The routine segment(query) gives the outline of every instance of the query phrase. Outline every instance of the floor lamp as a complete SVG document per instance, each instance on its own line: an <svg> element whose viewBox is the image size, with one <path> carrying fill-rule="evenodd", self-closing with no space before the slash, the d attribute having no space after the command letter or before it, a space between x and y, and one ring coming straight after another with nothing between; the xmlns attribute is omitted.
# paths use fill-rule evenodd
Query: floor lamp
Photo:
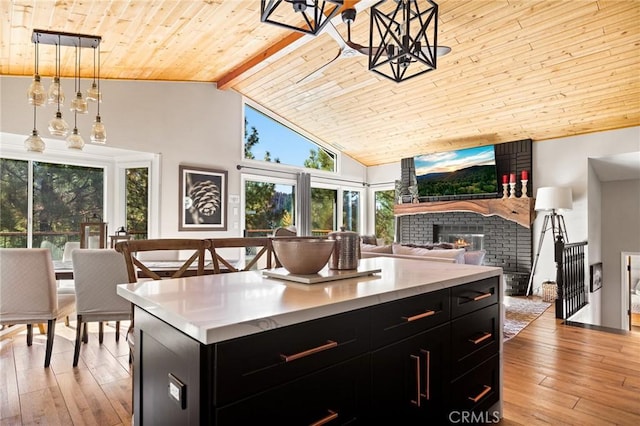
<svg viewBox="0 0 640 426"><path fill-rule="evenodd" d="M537 190L536 196L535 207L535 211L543 211L547 212L545 215L542 229L540 235L538 247L535 257L525 296L529 295L532 288L532 284L546 232L551 229L553 236L554 243L558 236L562 236L566 244L568 240L564 217L556 212L560 210L572 210L572 192L570 187L542 187Z"/></svg>

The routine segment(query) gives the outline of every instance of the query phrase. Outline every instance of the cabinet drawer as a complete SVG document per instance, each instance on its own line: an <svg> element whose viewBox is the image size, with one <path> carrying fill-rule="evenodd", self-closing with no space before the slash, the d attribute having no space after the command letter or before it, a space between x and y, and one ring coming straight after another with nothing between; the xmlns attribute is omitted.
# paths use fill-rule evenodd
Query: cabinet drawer
<svg viewBox="0 0 640 426"><path fill-rule="evenodd" d="M306 322L216 344L216 366L214 377L216 388L214 395L214 402L217 407L300 377L309 373L351 358L363 353L368 350L370 340L369 311L365 309Z"/></svg>
<svg viewBox="0 0 640 426"><path fill-rule="evenodd" d="M468 412L472 411L478 414L482 412L483 415L492 414L485 411L498 401L500 396L499 379L499 355L497 354L490 359L479 365L468 373L453 382L451 394L452 400L452 411L461 412Z"/></svg>
<svg viewBox="0 0 640 426"><path fill-rule="evenodd" d="M452 322L451 337L452 359L452 377L457 377L481 363L499 351L499 339L502 337L499 329L499 304L496 304L456 319Z"/></svg>
<svg viewBox="0 0 640 426"><path fill-rule="evenodd" d="M451 313L453 318L466 314L493 304L498 302L499 281L499 277L492 277L486 279L463 285L452 288L451 301Z"/></svg>
<svg viewBox="0 0 640 426"><path fill-rule="evenodd" d="M372 328L373 347L380 347L421 332L448 321L450 317L449 288L387 303L373 307L371 324Z"/></svg>
<svg viewBox="0 0 640 426"><path fill-rule="evenodd" d="M216 425L222 426L229 425L304 425L317 424L340 425L357 423L365 413L369 396L369 356L365 355L317 372L281 386L253 396L247 399L216 410Z"/></svg>

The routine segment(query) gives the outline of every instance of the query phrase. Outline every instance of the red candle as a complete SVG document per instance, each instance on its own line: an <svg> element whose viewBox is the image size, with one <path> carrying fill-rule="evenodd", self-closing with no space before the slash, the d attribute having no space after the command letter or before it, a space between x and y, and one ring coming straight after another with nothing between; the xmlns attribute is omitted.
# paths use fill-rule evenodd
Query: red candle
<svg viewBox="0 0 640 426"><path fill-rule="evenodd" d="M523 170L521 174L521 179L524 180L528 180L528 172L527 170Z"/></svg>
<svg viewBox="0 0 640 426"><path fill-rule="evenodd" d="M503 175L502 179L502 183L504 184L508 183L508 177L505 173L505 175Z"/></svg>
<svg viewBox="0 0 640 426"><path fill-rule="evenodd" d="M510 176L510 183L516 183L516 175L515 173L511 173Z"/></svg>

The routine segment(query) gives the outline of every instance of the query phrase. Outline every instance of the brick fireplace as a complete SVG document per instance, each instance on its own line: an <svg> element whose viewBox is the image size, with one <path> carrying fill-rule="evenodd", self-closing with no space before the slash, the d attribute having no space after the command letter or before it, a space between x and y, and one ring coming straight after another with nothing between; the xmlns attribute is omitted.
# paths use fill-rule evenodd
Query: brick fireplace
<svg viewBox="0 0 640 426"><path fill-rule="evenodd" d="M457 201L453 198L431 199L410 205L398 205L396 211L397 241L401 243L423 244L463 238L472 244L467 250L486 250L485 265L502 267L505 275L505 291L507 295L525 295L533 260L532 245L532 216L529 200L520 199L506 202L496 199L497 195L491 198L484 196ZM528 188L531 195L532 182L531 169L532 171L531 140L525 140L502 144L495 146L498 175L528 170L530 174ZM408 183L415 172L412 158L402 159L402 180ZM451 202L450 206L442 201ZM486 214L485 208L491 212Z"/></svg>
<svg viewBox="0 0 640 426"><path fill-rule="evenodd" d="M468 250L482 249L486 251L484 265L503 267L506 281L506 295L516 295L525 293L532 264L532 241L531 230L514 222L495 216L486 217L476 213L466 212L447 212L445 213L430 213L402 216L398 217L398 238L400 243L422 244L447 240L440 237L443 230L455 235L482 235L482 246L468 247Z"/></svg>

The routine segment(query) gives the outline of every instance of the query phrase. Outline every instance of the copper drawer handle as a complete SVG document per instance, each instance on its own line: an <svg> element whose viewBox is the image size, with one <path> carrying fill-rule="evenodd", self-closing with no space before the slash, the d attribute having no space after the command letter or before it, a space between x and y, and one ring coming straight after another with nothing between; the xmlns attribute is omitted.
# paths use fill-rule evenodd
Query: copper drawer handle
<svg viewBox="0 0 640 426"><path fill-rule="evenodd" d="M421 395L420 364L420 357L415 355L410 355L411 359L415 360L416 376L416 398L409 401L414 405L420 408L421 404Z"/></svg>
<svg viewBox="0 0 640 426"><path fill-rule="evenodd" d="M430 351L424 350L421 349L421 351L425 356L425 392L420 394L422 395L421 396L427 400L427 401L430 400Z"/></svg>
<svg viewBox="0 0 640 426"><path fill-rule="evenodd" d="M401 317L408 322L410 322L427 317L434 315L437 312L432 310L431 310L426 312L409 317Z"/></svg>
<svg viewBox="0 0 640 426"><path fill-rule="evenodd" d="M484 332L483 336L480 337L476 339L469 339L469 341L477 345L478 344L492 337L492 333Z"/></svg>
<svg viewBox="0 0 640 426"><path fill-rule="evenodd" d="M317 421L310 424L310 426L320 426L330 422L330 421L334 420L338 417L338 413L331 410L328 410L329 414L325 417Z"/></svg>
<svg viewBox="0 0 640 426"><path fill-rule="evenodd" d="M469 397L467 398L475 403L476 403L490 392L492 389L490 386L484 385L484 390L479 394L475 397Z"/></svg>
<svg viewBox="0 0 640 426"><path fill-rule="evenodd" d="M478 301L492 296L492 293L488 292L490 293L485 293L475 297L471 300L475 301Z"/></svg>
<svg viewBox="0 0 640 426"><path fill-rule="evenodd" d="M310 355L330 349L338 346L337 342L329 340L326 344L306 350L295 354L289 355L280 354L281 359L282 359L286 362L290 362Z"/></svg>

